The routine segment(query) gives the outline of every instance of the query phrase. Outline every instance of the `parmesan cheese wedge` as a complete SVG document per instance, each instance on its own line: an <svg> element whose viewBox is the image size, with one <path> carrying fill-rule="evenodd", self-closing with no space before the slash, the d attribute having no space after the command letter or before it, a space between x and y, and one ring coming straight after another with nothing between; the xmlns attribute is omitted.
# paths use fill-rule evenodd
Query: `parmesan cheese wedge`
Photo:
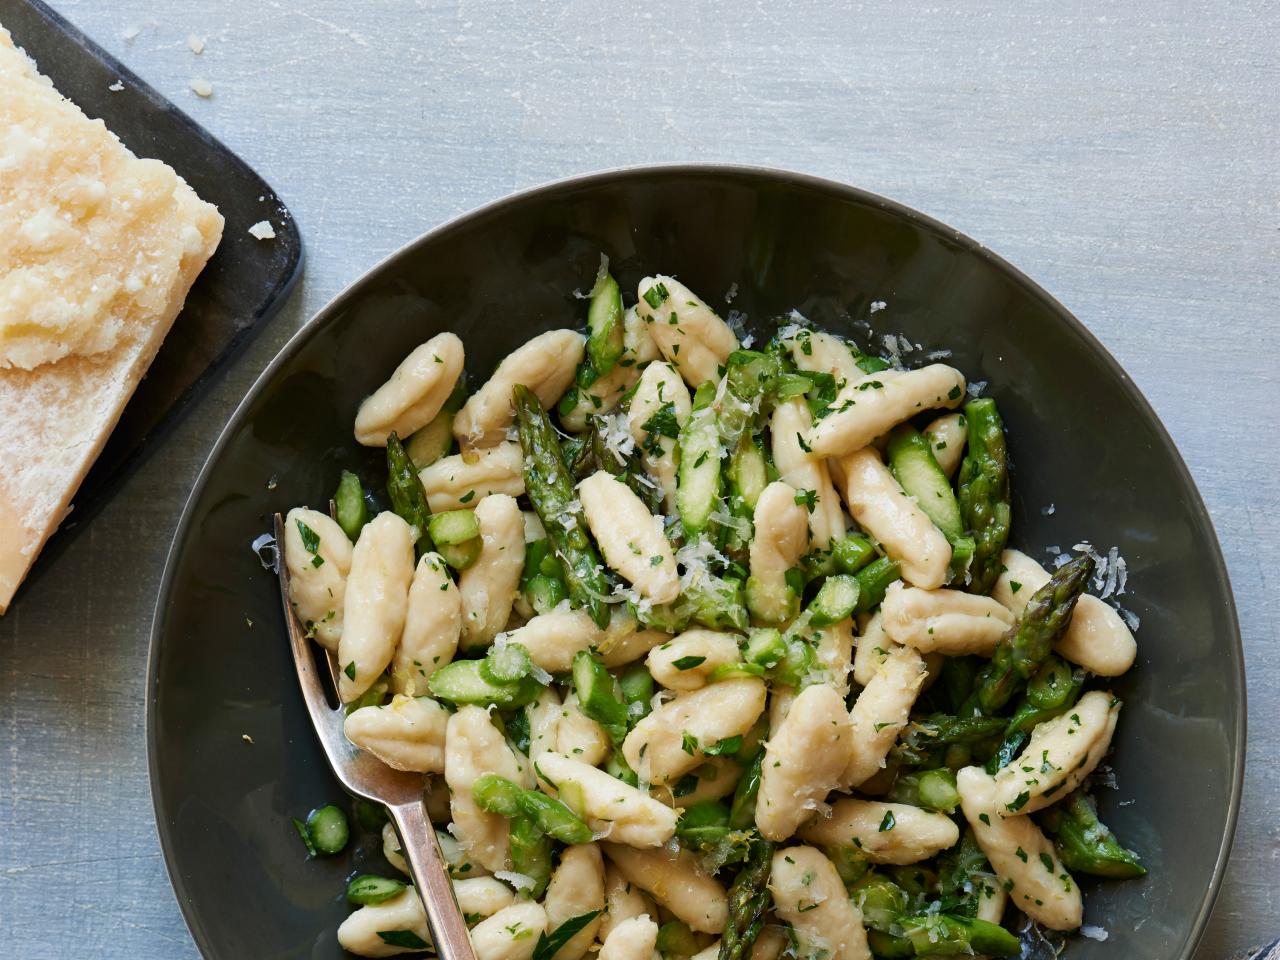
<svg viewBox="0 0 1280 960"><path fill-rule="evenodd" d="M136 158L99 120L92 120L60 95L0 26L0 290L0 613L4 612L43 544L70 510L72 496L106 440L180 310L189 289L220 241L224 219L163 162Z"/></svg>

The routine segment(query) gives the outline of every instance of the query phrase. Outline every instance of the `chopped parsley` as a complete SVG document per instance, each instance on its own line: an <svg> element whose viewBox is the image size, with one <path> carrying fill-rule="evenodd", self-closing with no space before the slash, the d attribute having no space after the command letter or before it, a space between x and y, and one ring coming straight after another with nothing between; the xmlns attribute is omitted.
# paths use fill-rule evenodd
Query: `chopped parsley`
<svg viewBox="0 0 1280 960"><path fill-rule="evenodd" d="M803 489L796 492L794 498L794 502L798 505L805 506L807 510L811 515L814 511L818 498L818 494L816 490Z"/></svg>
<svg viewBox="0 0 1280 960"><path fill-rule="evenodd" d="M643 295L643 298L650 307L656 310L661 304L667 300L669 293L667 289L663 283L659 282L650 287Z"/></svg>
<svg viewBox="0 0 1280 960"><path fill-rule="evenodd" d="M879 826L878 831L882 833L890 831L894 829L896 822L893 812L891 810L886 812Z"/></svg>
<svg viewBox="0 0 1280 960"><path fill-rule="evenodd" d="M706 656L687 655L676 659L671 664L678 670L683 671L692 669L706 662Z"/></svg>
<svg viewBox="0 0 1280 960"><path fill-rule="evenodd" d="M304 548L312 555L311 565L317 568L323 565L324 561L318 554L320 543L320 536L299 518L296 522Z"/></svg>

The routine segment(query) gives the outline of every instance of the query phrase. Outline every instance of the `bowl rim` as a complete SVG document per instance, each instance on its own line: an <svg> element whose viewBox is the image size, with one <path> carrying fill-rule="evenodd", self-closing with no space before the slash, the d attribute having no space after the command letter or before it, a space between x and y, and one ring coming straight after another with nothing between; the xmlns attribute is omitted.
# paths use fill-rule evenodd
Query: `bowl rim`
<svg viewBox="0 0 1280 960"><path fill-rule="evenodd" d="M144 726L149 786L155 823L167 876L192 939L203 955L210 949L196 907L177 868L172 825L164 817L158 788L159 768L157 733L158 667L169 599L174 589L177 555L193 521L194 509L214 468L247 412L279 371L326 322L379 276L388 265L472 222L512 206L571 189L632 178L690 175L711 178L727 175L800 186L826 194L873 205L944 236L964 250L984 260L1048 306L1069 329L1098 355L1121 389L1155 427L1158 436L1173 455L1178 477L1192 493L1190 507L1204 515L1211 535L1210 562L1225 586L1234 658L1234 680L1238 694L1232 731L1235 744L1226 822L1205 895L1190 928L1190 936L1177 960L1190 960L1201 941L1220 892L1237 827L1242 797L1247 740L1247 694L1243 643L1234 593L1212 517L1178 448L1156 411L1113 355L1081 320L1025 273L980 242L945 223L900 202L838 180L764 165L682 161L619 166L563 177L518 190L458 214L429 229L381 258L349 283L302 324L264 368L228 418L205 459L183 507L164 561L148 642Z"/></svg>

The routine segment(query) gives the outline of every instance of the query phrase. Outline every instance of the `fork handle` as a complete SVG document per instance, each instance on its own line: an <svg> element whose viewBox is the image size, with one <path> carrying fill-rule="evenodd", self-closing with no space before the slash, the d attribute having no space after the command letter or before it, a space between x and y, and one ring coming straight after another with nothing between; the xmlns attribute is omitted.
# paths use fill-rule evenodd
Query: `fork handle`
<svg viewBox="0 0 1280 960"><path fill-rule="evenodd" d="M400 837L402 850L409 866L425 911L437 954L441 960L475 960L475 954L463 916L457 904L447 867L432 826L426 817L424 805L420 800L404 804L388 806L388 810Z"/></svg>

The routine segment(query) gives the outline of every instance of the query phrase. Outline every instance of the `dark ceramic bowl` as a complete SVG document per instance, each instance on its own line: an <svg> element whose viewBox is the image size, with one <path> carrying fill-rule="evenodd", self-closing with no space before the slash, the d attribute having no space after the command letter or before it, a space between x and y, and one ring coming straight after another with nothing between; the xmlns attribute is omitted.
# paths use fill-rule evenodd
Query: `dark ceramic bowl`
<svg viewBox="0 0 1280 960"><path fill-rule="evenodd" d="M1243 766L1245 704L1241 646L1230 587L1213 529L1193 481L1153 411L1115 361L1073 316L1020 272L954 230L892 202L840 184L770 170L683 166L622 171L569 180L504 199L426 234L372 270L313 318L265 371L223 433L200 476L178 529L159 597L151 650L148 740L157 821L170 875L196 942L209 959L342 957L333 932L346 913L344 879L354 868L380 869L376 844L368 838L337 858L308 863L289 819L341 796L308 725L285 639L274 578L249 548L274 511L327 501L342 467L379 477L381 459L353 443L355 407L414 345L447 328L464 338L470 375L483 378L506 352L541 330L582 324L585 306L571 292L588 288L603 250L625 291L649 271L673 272L717 308L741 310L759 333L793 307L822 327L863 339L893 331L928 350L947 349L970 380L986 380L1007 421L1014 472L1014 544L1045 560L1047 546L1117 545L1129 564L1126 606L1141 618L1138 666L1114 686L1125 702L1113 762L1119 789L1101 796L1102 815L1150 866L1145 880L1086 884L1086 921L1108 929L1108 941L1072 940L1069 957L1168 960L1191 957L1219 886L1237 814Z"/></svg>

